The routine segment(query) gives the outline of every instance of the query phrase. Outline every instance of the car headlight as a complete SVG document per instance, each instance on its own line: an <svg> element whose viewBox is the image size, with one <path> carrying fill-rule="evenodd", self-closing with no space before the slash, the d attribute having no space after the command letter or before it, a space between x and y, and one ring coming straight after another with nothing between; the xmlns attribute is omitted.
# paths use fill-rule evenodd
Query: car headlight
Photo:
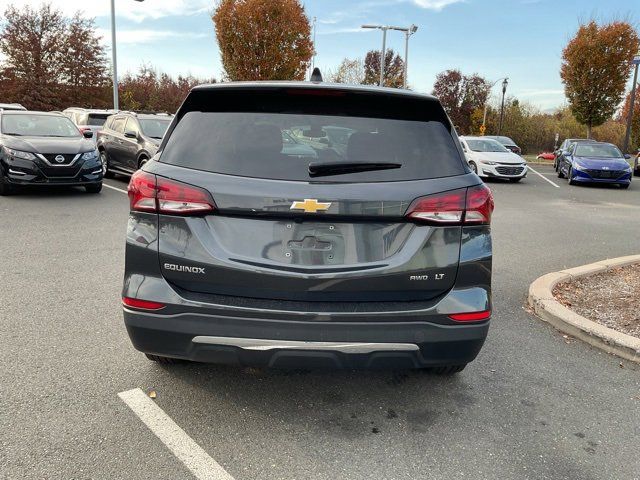
<svg viewBox="0 0 640 480"><path fill-rule="evenodd" d="M573 166L574 169L580 171L586 171L587 169L587 168L577 163L574 163Z"/></svg>
<svg viewBox="0 0 640 480"><path fill-rule="evenodd" d="M36 157L33 153L15 150L7 147L4 147L5 152L10 156L16 158L27 160L34 160L37 158Z"/></svg>
<svg viewBox="0 0 640 480"><path fill-rule="evenodd" d="M88 152L87 152L82 155L82 159L85 161L97 159L98 157L98 152L97 150L93 150Z"/></svg>

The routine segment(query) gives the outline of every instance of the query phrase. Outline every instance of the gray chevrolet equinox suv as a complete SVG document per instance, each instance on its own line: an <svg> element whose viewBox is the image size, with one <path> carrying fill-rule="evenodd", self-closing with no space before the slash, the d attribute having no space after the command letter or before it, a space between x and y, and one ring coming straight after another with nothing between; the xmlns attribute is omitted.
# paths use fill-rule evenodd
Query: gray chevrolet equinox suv
<svg viewBox="0 0 640 480"><path fill-rule="evenodd" d="M129 189L130 208L123 293L124 320L133 345L150 359L164 364L182 360L253 366L296 368L428 368L443 374L459 372L476 357L487 335L491 310L491 276L492 254L490 228L493 200L490 190L469 170L453 126L436 98L402 90L299 82L207 84L193 89L174 118L156 156L131 178Z"/></svg>

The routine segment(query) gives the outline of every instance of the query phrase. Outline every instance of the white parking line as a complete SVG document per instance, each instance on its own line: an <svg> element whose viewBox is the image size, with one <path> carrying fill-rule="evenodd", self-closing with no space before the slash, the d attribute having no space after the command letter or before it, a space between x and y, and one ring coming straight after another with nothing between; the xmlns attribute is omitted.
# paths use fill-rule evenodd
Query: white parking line
<svg viewBox="0 0 640 480"><path fill-rule="evenodd" d="M160 440L191 472L199 480L235 480L231 476L192 439L152 400L141 390L141 389L137 388L117 394L141 420Z"/></svg>
<svg viewBox="0 0 640 480"><path fill-rule="evenodd" d="M540 177L544 180L552 185L557 188L562 188L554 182L548 179L543 175L535 170L529 166L528 169Z"/></svg>
<svg viewBox="0 0 640 480"><path fill-rule="evenodd" d="M128 194L127 190L121 189L107 184L103 182L103 187L111 189L125 194Z"/></svg>

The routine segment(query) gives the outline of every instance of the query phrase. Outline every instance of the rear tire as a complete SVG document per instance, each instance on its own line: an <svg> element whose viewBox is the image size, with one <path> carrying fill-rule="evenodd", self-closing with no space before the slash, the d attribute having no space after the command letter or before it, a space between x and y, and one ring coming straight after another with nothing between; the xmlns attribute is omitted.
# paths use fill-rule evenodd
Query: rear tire
<svg viewBox="0 0 640 480"><path fill-rule="evenodd" d="M100 158L102 166L103 173L103 177L106 178L113 178L114 174L110 171L109 166L109 160L108 155L105 150L101 150L100 153Z"/></svg>
<svg viewBox="0 0 640 480"><path fill-rule="evenodd" d="M557 177L563 179L561 178L565 178L564 174L562 172L561 167L559 164L557 171Z"/></svg>
<svg viewBox="0 0 640 480"><path fill-rule="evenodd" d="M160 356L151 354L146 354L145 352L145 356L151 361L158 363L162 365L173 365L179 363L179 360L173 358Z"/></svg>
<svg viewBox="0 0 640 480"><path fill-rule="evenodd" d="M438 375L453 375L460 372L464 370L467 364L463 364L461 365L453 365L437 367L432 367L428 369L429 372Z"/></svg>
<svg viewBox="0 0 640 480"><path fill-rule="evenodd" d="M94 194L100 193L102 189L102 182L98 183L84 186L87 193Z"/></svg>

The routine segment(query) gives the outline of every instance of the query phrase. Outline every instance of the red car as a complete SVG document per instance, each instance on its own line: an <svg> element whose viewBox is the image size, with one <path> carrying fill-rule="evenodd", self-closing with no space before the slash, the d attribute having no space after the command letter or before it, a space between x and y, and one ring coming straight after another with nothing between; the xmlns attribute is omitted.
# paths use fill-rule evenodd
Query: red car
<svg viewBox="0 0 640 480"><path fill-rule="evenodd" d="M536 157L537 159L550 160L554 160L555 158L555 154L552 152L542 152Z"/></svg>

